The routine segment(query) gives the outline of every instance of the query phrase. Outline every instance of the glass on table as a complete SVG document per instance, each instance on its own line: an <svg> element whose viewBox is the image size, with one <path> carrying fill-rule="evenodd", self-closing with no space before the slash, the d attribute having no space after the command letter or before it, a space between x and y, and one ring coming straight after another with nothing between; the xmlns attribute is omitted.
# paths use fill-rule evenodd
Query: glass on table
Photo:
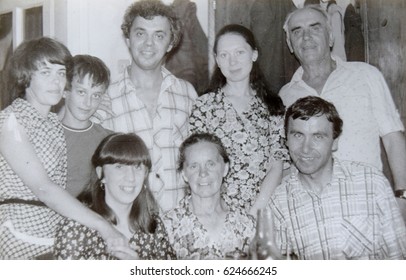
<svg viewBox="0 0 406 280"><path fill-rule="evenodd" d="M253 242L255 254L257 259L262 260L271 259L278 260L282 259L282 255L276 245L275 239L276 233L272 212L268 207L264 209L259 209L257 213L256 235Z"/></svg>

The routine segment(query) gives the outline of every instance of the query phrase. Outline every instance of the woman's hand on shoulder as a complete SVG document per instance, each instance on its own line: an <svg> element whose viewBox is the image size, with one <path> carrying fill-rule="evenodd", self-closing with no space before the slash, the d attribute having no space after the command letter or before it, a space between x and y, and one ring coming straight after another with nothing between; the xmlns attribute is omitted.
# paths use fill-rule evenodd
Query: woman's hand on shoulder
<svg viewBox="0 0 406 280"><path fill-rule="evenodd" d="M132 249L127 245L122 245L124 246L114 246L113 250L109 253L112 255L118 258L118 259L127 260L139 260L140 258L138 254Z"/></svg>

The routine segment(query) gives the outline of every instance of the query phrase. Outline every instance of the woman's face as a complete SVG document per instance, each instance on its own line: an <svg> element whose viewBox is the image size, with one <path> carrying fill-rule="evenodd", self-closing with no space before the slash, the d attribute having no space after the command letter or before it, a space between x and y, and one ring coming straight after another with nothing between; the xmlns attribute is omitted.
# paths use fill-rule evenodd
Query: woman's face
<svg viewBox="0 0 406 280"><path fill-rule="evenodd" d="M32 73L29 87L27 87L25 92L27 101L36 106L52 106L57 104L61 99L65 88L66 82L66 66L58 64L53 64L46 61L39 66L37 70Z"/></svg>
<svg viewBox="0 0 406 280"><path fill-rule="evenodd" d="M225 163L215 144L208 142L199 142L185 149L185 160L182 174L186 182L188 182L190 186L193 195L203 198L220 196L220 190L222 182L228 171L228 163Z"/></svg>
<svg viewBox="0 0 406 280"><path fill-rule="evenodd" d="M144 184L144 181L147 175L147 169L144 164L136 165L128 165L117 163L113 164L106 164L102 167L97 167L96 171L99 177L103 176L102 181L105 186L105 199L107 204L111 207L118 204L131 206L139 194Z"/></svg>
<svg viewBox="0 0 406 280"><path fill-rule="evenodd" d="M228 33L221 36L218 41L217 46L216 62L222 73L226 78L228 82L235 82L247 80L249 83L249 77L252 67L254 61L256 61L258 54L257 50L253 50L251 47L242 36L237 34L232 33Z"/></svg>

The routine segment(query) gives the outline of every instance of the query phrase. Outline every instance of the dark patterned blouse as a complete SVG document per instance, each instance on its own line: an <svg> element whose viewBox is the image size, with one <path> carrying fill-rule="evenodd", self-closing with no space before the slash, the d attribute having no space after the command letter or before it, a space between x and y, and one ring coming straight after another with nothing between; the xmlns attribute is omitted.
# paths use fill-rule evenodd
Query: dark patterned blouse
<svg viewBox="0 0 406 280"><path fill-rule="evenodd" d="M115 259L115 257L107 253L107 245L97 231L80 224L78 222L68 219L64 219L60 224L56 233L54 251L54 257L57 259L94 259L98 260ZM157 222L157 226L154 233L146 233L139 229L134 233L129 242L129 246L139 255L140 259L147 260L157 260L176 259L176 256L169 242L166 230L161 220L158 216L154 216Z"/></svg>

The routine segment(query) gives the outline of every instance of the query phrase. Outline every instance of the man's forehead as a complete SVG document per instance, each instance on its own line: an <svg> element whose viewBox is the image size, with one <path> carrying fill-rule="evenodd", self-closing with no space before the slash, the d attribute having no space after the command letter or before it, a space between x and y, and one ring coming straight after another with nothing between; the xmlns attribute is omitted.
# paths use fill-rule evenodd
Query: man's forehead
<svg viewBox="0 0 406 280"><path fill-rule="evenodd" d="M322 116L313 116L306 120L298 118L294 119L290 116L289 123L289 130L301 131L312 132L332 131L333 127L333 123L330 122L325 115L320 115Z"/></svg>
<svg viewBox="0 0 406 280"><path fill-rule="evenodd" d="M301 26L306 26L316 24L316 23L327 24L327 18L320 12L316 10L312 9L304 9L293 14L289 21L288 25L290 30L293 28Z"/></svg>
<svg viewBox="0 0 406 280"><path fill-rule="evenodd" d="M166 30L164 29L170 29L170 23L168 18L158 15L150 18L146 18L139 16L135 17L132 24L132 28L152 29L151 28Z"/></svg>

